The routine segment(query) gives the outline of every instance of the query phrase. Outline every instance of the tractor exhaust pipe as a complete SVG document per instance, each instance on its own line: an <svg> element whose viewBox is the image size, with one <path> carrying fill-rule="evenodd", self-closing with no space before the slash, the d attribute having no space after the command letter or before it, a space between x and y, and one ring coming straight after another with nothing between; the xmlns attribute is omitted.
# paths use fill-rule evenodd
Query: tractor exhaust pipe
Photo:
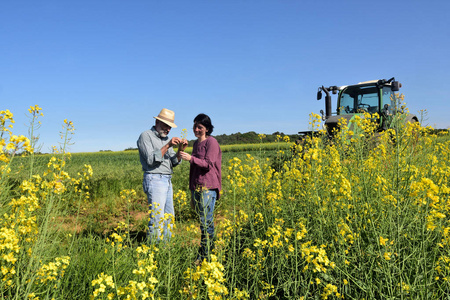
<svg viewBox="0 0 450 300"><path fill-rule="evenodd" d="M326 94L325 99L325 112L326 118L329 118L332 114L331 100L331 96L328 90L323 86L322 85L322 89L325 93Z"/></svg>

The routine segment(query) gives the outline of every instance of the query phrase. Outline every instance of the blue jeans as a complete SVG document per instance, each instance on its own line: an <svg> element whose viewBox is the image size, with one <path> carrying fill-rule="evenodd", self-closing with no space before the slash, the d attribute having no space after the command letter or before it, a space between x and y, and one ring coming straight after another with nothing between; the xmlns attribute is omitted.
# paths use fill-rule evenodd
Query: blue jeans
<svg viewBox="0 0 450 300"><path fill-rule="evenodd" d="M143 186L144 191L147 195L150 214L148 228L149 226L148 237L151 241L156 241L165 238L169 239L172 235L173 222L175 217L174 213L173 196L173 192L171 180L171 175L154 174L144 173Z"/></svg>
<svg viewBox="0 0 450 300"><path fill-rule="evenodd" d="M217 190L207 190L203 191L191 191L193 201L195 210L198 215L200 220L201 238L201 243L199 251L198 259L202 260L206 258L209 260L210 255L214 247L214 226L213 215L215 204L217 197Z"/></svg>

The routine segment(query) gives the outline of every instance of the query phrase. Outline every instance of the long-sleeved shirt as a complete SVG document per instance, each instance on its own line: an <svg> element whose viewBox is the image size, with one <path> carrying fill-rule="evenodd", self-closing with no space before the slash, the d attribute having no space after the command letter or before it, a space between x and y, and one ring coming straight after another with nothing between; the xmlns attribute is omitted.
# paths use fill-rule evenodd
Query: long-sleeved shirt
<svg viewBox="0 0 450 300"><path fill-rule="evenodd" d="M157 129L153 126L150 130L144 131L139 137L137 141L137 146L139 150L140 161L142 166L142 170L147 173L169 175L173 173L173 168L181 162L177 160L176 154L172 147L168 149L168 150L163 157L161 149L164 145L168 143L169 138L167 137L162 138L156 130Z"/></svg>
<svg viewBox="0 0 450 300"><path fill-rule="evenodd" d="M209 189L216 189L220 192L221 188L221 166L222 154L218 141L213 137L209 136L202 142L195 141L192 152L190 162L191 163L189 181L189 187L192 191L199 187L205 187ZM216 196L219 198L220 193Z"/></svg>

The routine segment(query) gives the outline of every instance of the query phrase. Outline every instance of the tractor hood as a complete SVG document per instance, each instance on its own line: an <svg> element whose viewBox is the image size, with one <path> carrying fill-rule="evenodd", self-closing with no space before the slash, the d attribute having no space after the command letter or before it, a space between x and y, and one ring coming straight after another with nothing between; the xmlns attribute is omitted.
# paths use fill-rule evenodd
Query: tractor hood
<svg viewBox="0 0 450 300"><path fill-rule="evenodd" d="M364 118L364 114L344 114L342 115L335 115L328 117L325 121L325 128L326 126L328 132L331 133L336 129L337 131L339 122L340 119L345 119L347 124L351 130L353 127L353 123L351 123L351 120L355 118L357 116L361 116L359 117Z"/></svg>

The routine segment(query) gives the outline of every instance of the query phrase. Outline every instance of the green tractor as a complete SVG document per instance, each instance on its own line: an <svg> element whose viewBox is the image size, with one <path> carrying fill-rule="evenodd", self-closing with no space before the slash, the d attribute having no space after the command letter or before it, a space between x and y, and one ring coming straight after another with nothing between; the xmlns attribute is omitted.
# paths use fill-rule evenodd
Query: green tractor
<svg viewBox="0 0 450 300"><path fill-rule="evenodd" d="M325 127L329 135L333 135L333 132L337 129L339 119L343 118L347 120L347 124L350 124L350 120L357 115L362 115L367 112L371 114L378 113L378 131L383 131L389 128L393 116L399 113L403 113L403 109L398 108L398 99L395 94L401 87L401 85L394 77L388 80L385 79L362 82L354 85L342 86L319 87L317 95L317 100L322 99L322 92L326 93L325 100L325 113L321 109L322 119L325 123ZM334 94L338 94L337 103L337 109L335 113L332 112L332 105L330 93ZM404 118L405 122L419 122L416 115L405 113Z"/></svg>

